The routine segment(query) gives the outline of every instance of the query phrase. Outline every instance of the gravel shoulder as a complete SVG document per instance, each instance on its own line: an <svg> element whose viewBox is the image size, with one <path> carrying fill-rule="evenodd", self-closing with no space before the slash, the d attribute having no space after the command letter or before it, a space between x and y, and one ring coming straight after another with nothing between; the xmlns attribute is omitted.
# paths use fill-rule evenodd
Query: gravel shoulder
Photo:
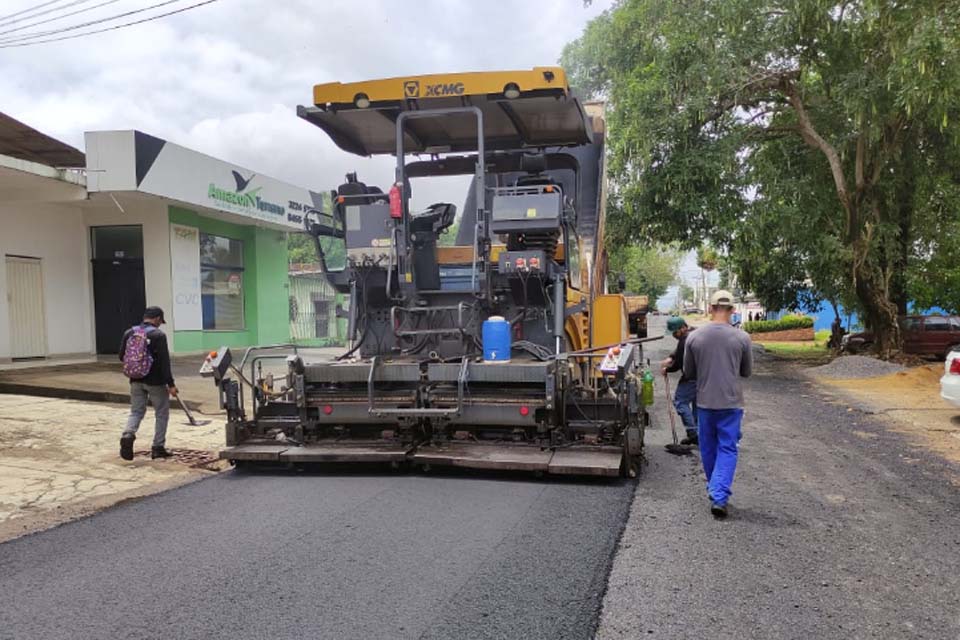
<svg viewBox="0 0 960 640"><path fill-rule="evenodd" d="M944 401L940 396L939 380L944 370L942 363L932 363L898 371L886 375L863 378L813 378L823 392L863 412L873 416L890 430L900 434L913 446L928 450L957 464L957 471L951 474L952 481L960 487L960 410Z"/></svg>
<svg viewBox="0 0 960 640"><path fill-rule="evenodd" d="M665 426L650 434L649 467L640 482L610 577L597 637L602 639L647 637L676 638L945 638L960 637L960 497L950 479L959 467L896 432L877 416L801 375L795 367L763 358L747 388L747 410L730 520L718 523L709 515L698 457L675 458L661 449L669 435ZM661 401L656 409L659 423L666 426L666 406Z"/></svg>
<svg viewBox="0 0 960 640"><path fill-rule="evenodd" d="M861 379L882 376L902 371L906 368L899 364L861 355L843 355L836 358L827 364L811 368L805 371L806 374L815 377L837 379Z"/></svg>

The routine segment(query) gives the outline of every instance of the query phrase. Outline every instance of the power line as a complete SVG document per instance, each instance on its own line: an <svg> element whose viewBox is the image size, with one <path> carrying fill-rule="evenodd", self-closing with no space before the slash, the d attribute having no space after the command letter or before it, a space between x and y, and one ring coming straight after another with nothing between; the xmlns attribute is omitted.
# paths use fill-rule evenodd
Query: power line
<svg viewBox="0 0 960 640"><path fill-rule="evenodd" d="M9 44L0 43L0 48L8 48L28 46L32 45L73 39L119 29L144 23L186 11L216 2L218 0L206 0L201 2L164 13L130 22L83 33L60 37ZM155 6L161 6L170 2L166 2Z"/></svg>
<svg viewBox="0 0 960 640"><path fill-rule="evenodd" d="M107 0L98 4L61 15L57 16L33 23L17 27L4 31L0 31L0 35L6 34L58 20L92 10L118 2L119 0ZM0 27L7 26L0 23ZM66 6L61 8L67 8L71 5ZM82 0L85 2L90 0ZM32 18L37 16L29 16Z"/></svg>
<svg viewBox="0 0 960 640"><path fill-rule="evenodd" d="M26 41L84 28L86 27L113 21L125 17L141 13L172 4L183 1L184 0L167 0L142 8L129 11L111 16L52 30L47 31L24 34L7 38L0 39L0 43L5 44L22 42L26 43Z"/></svg>
<svg viewBox="0 0 960 640"><path fill-rule="evenodd" d="M38 10L53 4L58 4L66 0L49 0L49 1L36 6L13 13L6 16L0 17L0 27L30 19L72 6L76 4L81 4L91 0L74 0L64 7L57 7L27 16L22 15L28 13L32 13ZM16 16L23 16L19 18Z"/></svg>
<svg viewBox="0 0 960 640"><path fill-rule="evenodd" d="M11 18L21 15L25 13L29 13L52 4L55 4L64 0L50 0L35 6L21 10L5 16L0 16L0 21L4 21Z"/></svg>

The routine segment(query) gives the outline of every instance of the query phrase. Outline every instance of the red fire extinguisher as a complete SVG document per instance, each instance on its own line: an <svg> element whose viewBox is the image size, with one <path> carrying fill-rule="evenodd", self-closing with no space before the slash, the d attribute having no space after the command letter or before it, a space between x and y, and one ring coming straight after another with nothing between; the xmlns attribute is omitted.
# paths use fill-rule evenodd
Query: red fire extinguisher
<svg viewBox="0 0 960 640"><path fill-rule="evenodd" d="M390 216L393 218L398 219L402 218L402 211L401 190L399 184L393 184L390 189L389 196Z"/></svg>

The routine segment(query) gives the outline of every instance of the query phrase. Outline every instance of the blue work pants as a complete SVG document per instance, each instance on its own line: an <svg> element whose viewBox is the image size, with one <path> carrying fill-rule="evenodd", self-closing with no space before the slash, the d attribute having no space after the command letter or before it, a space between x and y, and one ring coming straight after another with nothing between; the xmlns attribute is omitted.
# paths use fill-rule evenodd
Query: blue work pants
<svg viewBox="0 0 960 640"><path fill-rule="evenodd" d="M687 433L688 437L697 435L697 422L696 415L697 407L696 403L697 391L697 385L695 380L689 380L678 383L673 400L674 406Z"/></svg>
<svg viewBox="0 0 960 640"><path fill-rule="evenodd" d="M698 408L699 426L699 447L707 484L708 494L714 503L725 505L732 493L731 488L734 477L738 456L738 444L741 437L741 425L744 409L714 409Z"/></svg>

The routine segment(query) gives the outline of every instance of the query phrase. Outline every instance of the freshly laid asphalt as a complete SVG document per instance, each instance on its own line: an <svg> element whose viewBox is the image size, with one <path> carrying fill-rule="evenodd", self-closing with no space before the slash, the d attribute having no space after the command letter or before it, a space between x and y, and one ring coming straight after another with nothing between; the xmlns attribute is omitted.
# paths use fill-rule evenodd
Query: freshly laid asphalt
<svg viewBox="0 0 960 640"><path fill-rule="evenodd" d="M361 475L282 475L230 473L109 510L94 517L0 545L0 638L34 639L199 638L589 638L593 633L612 553L627 515L635 483L626 481L582 483L447 476Z"/></svg>
<svg viewBox="0 0 960 640"><path fill-rule="evenodd" d="M677 458L665 453L667 406L657 388L657 429L648 433L648 466L639 482L567 482L527 478L455 475L323 474L226 474L112 509L90 518L0 545L0 639L231 638L619 638L960 638L960 499L957 468L911 445L872 416L835 399L782 364L763 360L748 387L744 435L729 521L719 522L710 517L697 457ZM668 339L649 349L654 361L673 345Z"/></svg>

